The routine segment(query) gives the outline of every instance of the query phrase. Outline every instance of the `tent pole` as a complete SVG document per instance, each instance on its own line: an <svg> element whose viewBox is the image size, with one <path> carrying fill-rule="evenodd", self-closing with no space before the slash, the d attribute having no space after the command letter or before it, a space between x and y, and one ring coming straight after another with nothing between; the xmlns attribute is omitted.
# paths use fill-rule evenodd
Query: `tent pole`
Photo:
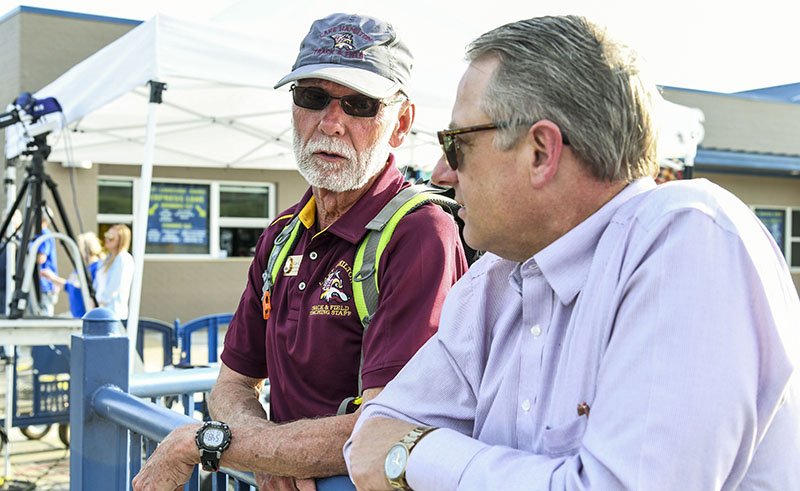
<svg viewBox="0 0 800 491"><path fill-rule="evenodd" d="M128 330L130 356L129 357L129 375L134 372L134 361L140 357L136 351L138 329L137 329L140 311L146 239L148 224L148 214L156 133L158 108L162 101L162 92L167 88L165 83L152 80L148 82L150 86L150 98L149 102L144 152L141 170L141 175L138 193L139 197L134 216L133 227L133 254L135 266L129 304Z"/></svg>

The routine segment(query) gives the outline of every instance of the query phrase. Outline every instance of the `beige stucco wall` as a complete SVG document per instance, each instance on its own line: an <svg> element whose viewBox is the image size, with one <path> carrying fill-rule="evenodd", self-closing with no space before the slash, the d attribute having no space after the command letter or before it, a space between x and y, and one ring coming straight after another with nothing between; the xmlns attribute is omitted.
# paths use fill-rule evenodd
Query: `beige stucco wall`
<svg viewBox="0 0 800 491"><path fill-rule="evenodd" d="M665 89L663 93L665 99L680 104L701 109L704 114L705 137L702 142L703 148L716 149L729 149L747 152L777 154L800 155L800 105L781 102L759 100L728 95L696 91Z"/></svg>

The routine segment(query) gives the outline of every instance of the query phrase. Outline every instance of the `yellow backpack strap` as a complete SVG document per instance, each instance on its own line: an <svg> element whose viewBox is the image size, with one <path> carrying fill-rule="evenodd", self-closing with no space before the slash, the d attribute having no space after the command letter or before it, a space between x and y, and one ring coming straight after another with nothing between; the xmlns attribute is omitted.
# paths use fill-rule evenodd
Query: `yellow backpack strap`
<svg viewBox="0 0 800 491"><path fill-rule="evenodd" d="M458 204L452 199L436 194L443 190L420 184L402 189L366 226L369 231L360 244L355 257L353 269L356 273L353 278L353 290L354 300L359 318L365 331L378 306L379 290L377 271L382 253L391 238L396 227L402 218L412 211L426 203L433 202L449 209L452 214L458 208Z"/></svg>
<svg viewBox="0 0 800 491"><path fill-rule="evenodd" d="M355 258L353 268L356 273L353 277L353 296L357 312L365 333L378 306L379 295L378 272L380 257L391 238L396 227L402 218L425 203L434 202L454 213L459 205L452 199L436 194L443 190L424 185L414 185L400 191L366 226L369 231L359 245ZM362 384L362 371L364 359L362 347L359 371L358 386L358 397L350 397L341 403L337 414L345 414L350 402L356 405L361 404Z"/></svg>
<svg viewBox="0 0 800 491"><path fill-rule="evenodd" d="M278 235L275 239L269 257L266 269L262 274L263 285L262 290L262 298L271 294L278 273L282 267L285 261L287 256L294 248L298 239L300 227L302 223L299 219L299 215L295 215Z"/></svg>

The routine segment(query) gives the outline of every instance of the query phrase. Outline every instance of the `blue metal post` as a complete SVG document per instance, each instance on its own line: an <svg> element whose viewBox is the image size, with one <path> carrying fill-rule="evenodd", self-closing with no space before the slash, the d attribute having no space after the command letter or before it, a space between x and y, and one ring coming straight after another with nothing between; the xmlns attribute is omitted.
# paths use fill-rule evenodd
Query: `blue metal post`
<svg viewBox="0 0 800 491"><path fill-rule="evenodd" d="M95 414L92 408L92 399L99 387L113 385L127 392L129 376L129 340L124 335L121 324L111 311L98 307L83 317L83 331L81 335L73 335L70 386L70 418L71 434L70 457L70 489L84 491L100 489L127 490L130 480L128 473L128 430Z"/></svg>

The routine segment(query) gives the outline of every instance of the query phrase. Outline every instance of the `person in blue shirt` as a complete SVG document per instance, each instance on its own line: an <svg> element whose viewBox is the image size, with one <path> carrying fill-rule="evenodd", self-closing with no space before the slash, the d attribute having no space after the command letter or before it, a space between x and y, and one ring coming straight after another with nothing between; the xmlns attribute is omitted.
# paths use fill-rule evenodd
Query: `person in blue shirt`
<svg viewBox="0 0 800 491"><path fill-rule="evenodd" d="M41 242L37 249L37 260L39 267L40 297L39 302L39 314L51 317L54 315L54 309L57 302L59 293L62 287L64 287L66 280L58 275L56 252L56 242L54 238L50 237ZM47 218L43 216L41 226L41 233L34 238L38 238L49 233Z"/></svg>
<svg viewBox="0 0 800 491"><path fill-rule="evenodd" d="M78 236L76 242L84 263L88 271L89 276L86 280L93 282L96 276L98 268L106 257L102 246L97 236L94 232L86 232ZM65 285L65 290L68 296L72 316L76 318L82 318L87 311L82 294L82 290L78 275L75 270L69 277Z"/></svg>

